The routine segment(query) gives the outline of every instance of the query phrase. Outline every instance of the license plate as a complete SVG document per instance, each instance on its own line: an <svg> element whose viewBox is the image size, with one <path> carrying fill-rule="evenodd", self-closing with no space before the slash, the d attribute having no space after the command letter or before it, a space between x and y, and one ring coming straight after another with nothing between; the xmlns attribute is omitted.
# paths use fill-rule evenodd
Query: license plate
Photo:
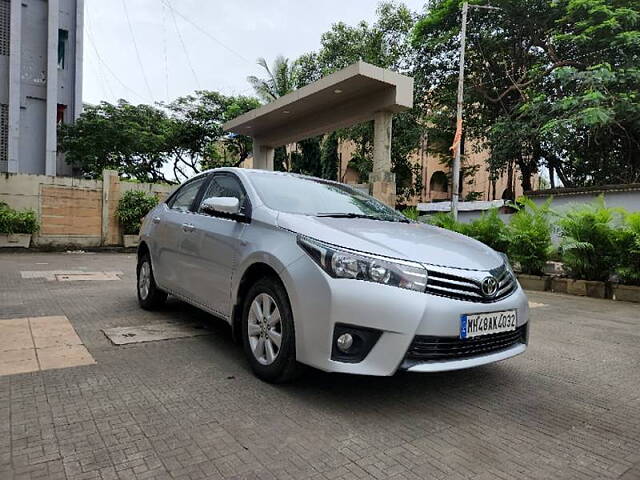
<svg viewBox="0 0 640 480"><path fill-rule="evenodd" d="M460 322L460 338L464 339L497 333L516 330L517 314L516 310L507 310L505 311L461 315Z"/></svg>

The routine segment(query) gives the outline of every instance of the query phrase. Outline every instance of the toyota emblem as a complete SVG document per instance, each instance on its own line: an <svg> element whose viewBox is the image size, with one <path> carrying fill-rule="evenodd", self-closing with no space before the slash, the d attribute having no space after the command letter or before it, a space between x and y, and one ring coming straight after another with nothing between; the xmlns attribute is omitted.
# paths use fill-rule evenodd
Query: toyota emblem
<svg viewBox="0 0 640 480"><path fill-rule="evenodd" d="M497 291L498 287L498 283L496 279L492 276L488 276L482 280L481 288L483 295L487 297L491 297L495 295Z"/></svg>

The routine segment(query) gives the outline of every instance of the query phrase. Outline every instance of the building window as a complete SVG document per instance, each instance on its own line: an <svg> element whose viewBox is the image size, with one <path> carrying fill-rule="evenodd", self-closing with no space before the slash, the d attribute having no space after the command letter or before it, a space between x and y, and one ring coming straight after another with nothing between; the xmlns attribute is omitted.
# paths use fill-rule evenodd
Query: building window
<svg viewBox="0 0 640 480"><path fill-rule="evenodd" d="M64 117L67 106L62 104L57 104L57 112L56 123L59 125L63 123L64 123Z"/></svg>
<svg viewBox="0 0 640 480"><path fill-rule="evenodd" d="M0 172L4 172L8 171L8 105L4 104L0 104Z"/></svg>
<svg viewBox="0 0 640 480"><path fill-rule="evenodd" d="M449 180L445 172L441 171L437 171L432 174L430 181L430 191L433 192L444 192L442 193L448 192L448 186Z"/></svg>
<svg viewBox="0 0 640 480"><path fill-rule="evenodd" d="M68 30L60 29L58 31L58 69L64 69L65 67L66 60L65 60L68 41L69 34Z"/></svg>
<svg viewBox="0 0 640 480"><path fill-rule="evenodd" d="M10 52L10 4L9 0L0 0L0 55L9 56Z"/></svg>

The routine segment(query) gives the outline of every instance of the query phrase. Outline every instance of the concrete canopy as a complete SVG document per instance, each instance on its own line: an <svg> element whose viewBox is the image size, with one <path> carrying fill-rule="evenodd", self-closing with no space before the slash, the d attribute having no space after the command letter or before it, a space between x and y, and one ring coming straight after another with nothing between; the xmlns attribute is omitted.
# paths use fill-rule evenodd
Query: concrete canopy
<svg viewBox="0 0 640 480"><path fill-rule="evenodd" d="M413 78L360 61L352 65L277 99L266 105L246 113L224 124L223 130L252 137L262 146L272 148L374 119L376 113L387 112L391 114L412 108L413 104Z"/></svg>

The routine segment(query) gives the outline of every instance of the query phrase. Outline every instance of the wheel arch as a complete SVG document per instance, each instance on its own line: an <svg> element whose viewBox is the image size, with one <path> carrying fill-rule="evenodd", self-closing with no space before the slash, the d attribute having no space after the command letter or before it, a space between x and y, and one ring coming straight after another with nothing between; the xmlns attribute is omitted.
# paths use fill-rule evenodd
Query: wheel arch
<svg viewBox="0 0 640 480"><path fill-rule="evenodd" d="M139 263L141 257L146 254L150 256L151 256L149 246L148 246L146 241L141 241L138 246L137 251L137 259Z"/></svg>
<svg viewBox="0 0 640 480"><path fill-rule="evenodd" d="M234 289L234 293L232 315L232 329L233 337L236 342L240 341L242 309L244 298L251 285L261 278L269 277L274 279L282 285L288 297L289 294L282 278L274 266L262 261L257 261L247 267L242 274L236 288Z"/></svg>

